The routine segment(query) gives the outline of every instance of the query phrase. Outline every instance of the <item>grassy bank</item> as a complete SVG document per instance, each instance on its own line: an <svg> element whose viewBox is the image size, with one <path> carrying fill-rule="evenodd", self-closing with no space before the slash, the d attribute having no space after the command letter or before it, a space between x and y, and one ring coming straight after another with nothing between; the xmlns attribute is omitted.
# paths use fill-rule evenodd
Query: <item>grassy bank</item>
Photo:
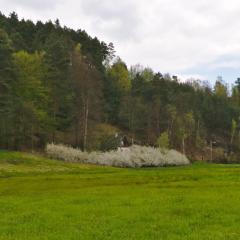
<svg viewBox="0 0 240 240"><path fill-rule="evenodd" d="M70 239L75 240L84 239L145 239L162 239L166 240L185 239L240 239L240 190L240 165L225 165L195 164L183 167L146 169L123 169L75 164L69 164L22 153L0 152L0 240L7 240L11 239L18 240L52 239L61 240Z"/></svg>

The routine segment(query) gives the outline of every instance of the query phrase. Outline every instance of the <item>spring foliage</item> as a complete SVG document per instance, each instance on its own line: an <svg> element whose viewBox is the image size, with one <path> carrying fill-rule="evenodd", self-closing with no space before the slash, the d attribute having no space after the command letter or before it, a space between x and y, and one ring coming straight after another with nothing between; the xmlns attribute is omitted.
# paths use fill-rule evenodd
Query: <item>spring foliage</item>
<svg viewBox="0 0 240 240"><path fill-rule="evenodd" d="M157 141L157 145L161 148L165 149L169 149L169 137L168 132L163 132L165 133L162 133L159 137Z"/></svg>

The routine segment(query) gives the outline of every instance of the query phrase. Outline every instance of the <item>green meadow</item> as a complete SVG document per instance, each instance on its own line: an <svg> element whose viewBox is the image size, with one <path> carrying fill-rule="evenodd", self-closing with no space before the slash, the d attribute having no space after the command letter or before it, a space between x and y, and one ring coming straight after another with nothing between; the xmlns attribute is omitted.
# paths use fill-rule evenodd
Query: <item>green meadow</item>
<svg viewBox="0 0 240 240"><path fill-rule="evenodd" d="M113 239L130 240L142 240L151 239L157 240L202 239L233 240L240 239L240 165L219 165L199 163L195 163L190 166L168 168L124 169L68 163L47 159L39 156L24 153L0 152L0 240L86 240L90 239L103 240Z"/></svg>

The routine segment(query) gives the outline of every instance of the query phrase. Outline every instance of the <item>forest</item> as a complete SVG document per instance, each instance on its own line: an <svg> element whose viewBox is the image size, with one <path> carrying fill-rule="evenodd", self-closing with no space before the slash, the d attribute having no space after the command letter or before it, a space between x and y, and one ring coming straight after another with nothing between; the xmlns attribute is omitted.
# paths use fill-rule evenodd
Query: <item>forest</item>
<svg viewBox="0 0 240 240"><path fill-rule="evenodd" d="M83 30L75 30L61 26L59 20L44 23L40 21L35 23L29 20L19 19L14 11L8 17L0 13L0 148L12 150L39 150L44 148L47 143L61 143L86 150L107 150L113 146L112 139L116 133L127 136L130 142L141 145L158 146L179 150L191 158L221 161L229 161L236 162L240 151L240 78L235 80L235 84L230 89L220 76L212 87L208 82L191 79L183 82L177 76L173 76L167 73L155 72L150 68L139 65L128 67L120 57L116 56L113 43L106 43L90 36Z"/></svg>

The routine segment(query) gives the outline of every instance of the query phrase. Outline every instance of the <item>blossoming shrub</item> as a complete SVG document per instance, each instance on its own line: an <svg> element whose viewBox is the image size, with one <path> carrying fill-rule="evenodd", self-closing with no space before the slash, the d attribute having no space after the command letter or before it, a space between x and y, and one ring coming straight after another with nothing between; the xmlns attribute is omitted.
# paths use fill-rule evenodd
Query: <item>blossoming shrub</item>
<svg viewBox="0 0 240 240"><path fill-rule="evenodd" d="M75 149L71 147L60 145L48 144L46 148L46 152L49 157L61 160L68 162L74 162L95 164L111 166L118 167L129 167L133 168L148 167L174 166L186 165L190 163L187 157L178 152L174 150L164 151L158 148L139 146L134 145L134 146L127 148L121 148L116 151L102 152L90 152L92 153L83 152L79 149Z"/></svg>

